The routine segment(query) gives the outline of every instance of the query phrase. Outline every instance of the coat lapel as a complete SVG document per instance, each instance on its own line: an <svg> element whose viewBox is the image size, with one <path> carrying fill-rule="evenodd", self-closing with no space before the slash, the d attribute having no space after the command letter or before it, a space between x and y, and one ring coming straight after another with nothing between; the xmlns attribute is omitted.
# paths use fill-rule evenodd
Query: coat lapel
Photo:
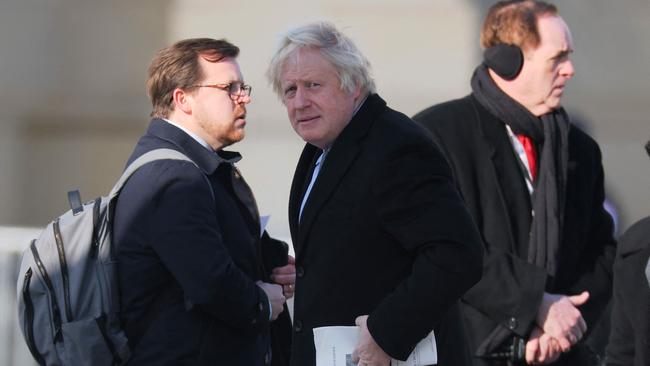
<svg viewBox="0 0 650 366"><path fill-rule="evenodd" d="M527 256L528 236L530 225L531 199L514 151L506 131L504 123L488 112L483 109L479 114L481 118L479 125L489 154L500 205L499 211L503 212L504 218L503 222L507 226L506 231L510 237L512 249L525 257ZM483 108L479 103L475 102L479 109Z"/></svg>
<svg viewBox="0 0 650 366"><path fill-rule="evenodd" d="M350 166L358 155L360 149L358 144L347 143L339 145L337 149L332 148L324 162L320 172L303 209L302 217L299 224L299 242L302 247L314 221L320 212L322 208L347 172Z"/></svg>
<svg viewBox="0 0 650 366"><path fill-rule="evenodd" d="M312 178L308 174L311 162L320 150L310 145L306 146L301 157L292 186L292 194L290 200L290 218L292 237L298 239L293 241L297 255L304 248L307 237L317 217L356 159L363 146L362 141L367 134L377 116L386 104L377 94L369 96L357 113L343 130L333 144L323 164L303 210L301 220L298 224L298 215L302 198L302 186Z"/></svg>
<svg viewBox="0 0 650 366"><path fill-rule="evenodd" d="M237 152L222 150L216 153L207 149L179 128L161 119L153 119L148 130L148 134L171 143L187 156L208 176L209 181L221 164L225 164L229 165L225 173L227 173L223 178L232 189L234 194L233 198L239 201L239 204L243 207L242 214L248 216L249 226L255 237L260 237L260 220L257 205L252 191L243 178L234 164L241 160L241 155Z"/></svg>
<svg viewBox="0 0 650 366"><path fill-rule="evenodd" d="M318 148L310 144L306 144L299 159L294 175L291 187L289 201L289 223L292 240L294 244L294 248L297 252L298 234L298 219L300 207L305 188L311 178L311 167L314 163L314 158L321 152Z"/></svg>

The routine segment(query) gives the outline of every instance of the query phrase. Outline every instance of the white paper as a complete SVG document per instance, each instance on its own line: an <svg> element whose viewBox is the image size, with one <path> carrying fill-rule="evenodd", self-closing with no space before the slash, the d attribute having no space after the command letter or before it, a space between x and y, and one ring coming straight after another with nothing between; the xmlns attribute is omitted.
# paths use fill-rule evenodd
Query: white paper
<svg viewBox="0 0 650 366"><path fill-rule="evenodd" d="M321 327L313 329L316 352L316 366L356 366L351 360L352 354L359 338L359 327L353 326L332 326L330 327ZM433 330L427 337L417 344L414 350L406 361L391 359L391 366L422 366L433 365L437 363L437 350Z"/></svg>
<svg viewBox="0 0 650 366"><path fill-rule="evenodd" d="M351 356L358 341L359 333L359 328L355 326L333 326L331 327L322 327L313 329L316 352L316 366L349 366L354 365L351 361ZM350 363L345 360L350 358Z"/></svg>
<svg viewBox="0 0 650 366"><path fill-rule="evenodd" d="M271 216L269 215L264 215L260 216L260 236L261 238L267 226Z"/></svg>

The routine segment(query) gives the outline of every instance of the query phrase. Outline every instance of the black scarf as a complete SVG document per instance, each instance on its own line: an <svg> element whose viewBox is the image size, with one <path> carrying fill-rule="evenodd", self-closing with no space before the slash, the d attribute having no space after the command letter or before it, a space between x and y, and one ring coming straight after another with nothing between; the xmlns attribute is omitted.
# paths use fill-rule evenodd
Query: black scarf
<svg viewBox="0 0 650 366"><path fill-rule="evenodd" d="M510 126L513 132L518 135L522 134L532 139L540 151L538 162L538 175L532 198L533 215L529 242L528 261L547 270L551 276L555 276L557 268L558 252L562 238L567 175L568 153L569 118L563 108L556 109L540 117L535 116L523 106L503 92L494 82L490 76L485 65L480 65L473 75L471 83L474 96L488 111Z"/></svg>

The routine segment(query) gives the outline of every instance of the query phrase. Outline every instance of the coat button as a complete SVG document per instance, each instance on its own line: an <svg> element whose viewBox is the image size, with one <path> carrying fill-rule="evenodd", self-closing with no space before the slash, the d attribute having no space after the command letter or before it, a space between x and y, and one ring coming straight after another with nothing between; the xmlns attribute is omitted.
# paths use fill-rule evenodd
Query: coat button
<svg viewBox="0 0 650 366"><path fill-rule="evenodd" d="M294 331L297 332L301 332L302 328L302 322L300 320L296 320L294 323Z"/></svg>
<svg viewBox="0 0 650 366"><path fill-rule="evenodd" d="M300 266L296 268L296 274L298 278L303 278L305 273L304 268L301 266Z"/></svg>
<svg viewBox="0 0 650 366"><path fill-rule="evenodd" d="M517 328L518 324L517 318L511 317L508 322L508 328L511 330L513 330Z"/></svg>

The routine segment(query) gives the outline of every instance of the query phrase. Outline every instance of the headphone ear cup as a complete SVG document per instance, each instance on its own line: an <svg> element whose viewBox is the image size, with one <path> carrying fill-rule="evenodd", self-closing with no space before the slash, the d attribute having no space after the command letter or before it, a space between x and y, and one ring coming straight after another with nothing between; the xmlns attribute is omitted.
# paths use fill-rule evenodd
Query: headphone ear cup
<svg viewBox="0 0 650 366"><path fill-rule="evenodd" d="M502 78L506 80L514 80L520 72L523 65L523 55L522 51L518 46L505 44L500 44L487 48L484 52L484 61L486 65Z"/></svg>

